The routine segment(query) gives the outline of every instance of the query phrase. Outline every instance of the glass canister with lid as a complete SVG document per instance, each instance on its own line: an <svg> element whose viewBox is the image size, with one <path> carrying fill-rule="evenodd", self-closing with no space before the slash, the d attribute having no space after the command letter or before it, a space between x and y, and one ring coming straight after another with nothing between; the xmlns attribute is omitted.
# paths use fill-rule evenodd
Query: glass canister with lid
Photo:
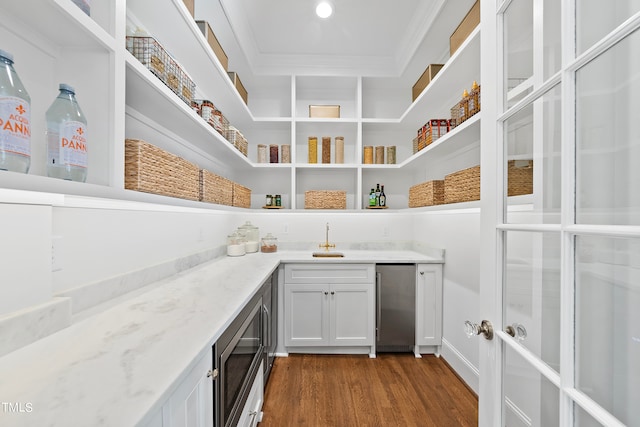
<svg viewBox="0 0 640 427"><path fill-rule="evenodd" d="M261 252L266 253L270 253L277 252L277 238L270 233L269 233L261 238Z"/></svg>
<svg viewBox="0 0 640 427"><path fill-rule="evenodd" d="M248 220L244 225L238 227L238 231L245 234L246 240L246 253L253 253L258 252L259 244L259 227L255 226Z"/></svg>
<svg viewBox="0 0 640 427"><path fill-rule="evenodd" d="M246 247L245 246L246 242L245 237L238 233L235 232L227 236L227 256L241 256L245 255L246 251Z"/></svg>

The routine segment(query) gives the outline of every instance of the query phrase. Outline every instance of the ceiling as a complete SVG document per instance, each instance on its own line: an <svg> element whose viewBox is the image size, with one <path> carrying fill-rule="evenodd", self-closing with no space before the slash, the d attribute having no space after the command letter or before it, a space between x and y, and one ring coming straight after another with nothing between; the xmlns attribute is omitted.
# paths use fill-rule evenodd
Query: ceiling
<svg viewBox="0 0 640 427"><path fill-rule="evenodd" d="M252 73L256 75L293 74L329 74L396 77L404 72L429 30L436 22L446 0L331 0L334 6L334 14L325 20L316 16L315 8L319 0L219 0L240 49ZM449 45L440 43L443 51ZM467 7L468 1L461 7Z"/></svg>

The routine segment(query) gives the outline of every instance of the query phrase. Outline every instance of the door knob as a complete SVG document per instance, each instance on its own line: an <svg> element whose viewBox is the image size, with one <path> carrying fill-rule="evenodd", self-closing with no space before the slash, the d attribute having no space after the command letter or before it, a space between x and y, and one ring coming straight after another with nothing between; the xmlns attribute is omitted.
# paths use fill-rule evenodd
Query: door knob
<svg viewBox="0 0 640 427"><path fill-rule="evenodd" d="M493 328L491 323L487 320L482 320L480 325L471 322L467 320L464 324L465 332L468 338L478 335L482 334L487 340L492 340L493 336Z"/></svg>
<svg viewBox="0 0 640 427"><path fill-rule="evenodd" d="M513 325L509 325L505 328L505 332L519 341L524 341L527 337L527 333L526 329L523 324L515 323Z"/></svg>

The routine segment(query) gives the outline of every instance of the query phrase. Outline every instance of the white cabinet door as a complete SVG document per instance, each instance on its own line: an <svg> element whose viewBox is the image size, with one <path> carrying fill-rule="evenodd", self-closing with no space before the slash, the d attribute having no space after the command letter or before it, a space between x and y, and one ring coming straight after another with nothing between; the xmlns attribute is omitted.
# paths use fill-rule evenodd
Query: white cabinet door
<svg viewBox="0 0 640 427"><path fill-rule="evenodd" d="M207 427L213 425L213 399L212 380L208 377L208 373L212 366L212 360L211 351L209 351L198 361L182 382L175 390L163 408L164 421L162 426L179 427Z"/></svg>
<svg viewBox="0 0 640 427"><path fill-rule="evenodd" d="M329 286L325 284L285 284L285 346L326 346L329 342L329 323L328 302Z"/></svg>
<svg viewBox="0 0 640 427"><path fill-rule="evenodd" d="M375 300L372 284L335 284L330 286L329 305L330 313L329 317L331 322L329 344L333 346L368 346L373 345L374 319L374 308Z"/></svg>
<svg viewBox="0 0 640 427"><path fill-rule="evenodd" d="M254 381L249 395L237 424L238 427L256 427L262 418L262 412L261 412L264 399L264 393L263 395L264 388L263 365L261 365L258 371L258 373Z"/></svg>
<svg viewBox="0 0 640 427"><path fill-rule="evenodd" d="M372 346L374 342L375 320L374 264L352 264L328 266L324 264L287 264L285 268L285 278L284 295L285 347L303 347L307 346L320 347Z"/></svg>
<svg viewBox="0 0 640 427"><path fill-rule="evenodd" d="M440 346L442 339L442 264L420 264L417 269L416 310L416 345L421 346Z"/></svg>

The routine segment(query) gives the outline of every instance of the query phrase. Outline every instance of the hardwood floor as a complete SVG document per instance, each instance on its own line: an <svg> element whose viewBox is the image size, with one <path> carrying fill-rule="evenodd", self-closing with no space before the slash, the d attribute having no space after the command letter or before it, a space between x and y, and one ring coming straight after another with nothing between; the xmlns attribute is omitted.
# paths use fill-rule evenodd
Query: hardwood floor
<svg viewBox="0 0 640 427"><path fill-rule="evenodd" d="M265 393L264 414L260 427L316 426L320 427L401 426L477 426L477 398L441 359L426 354L422 359L417 359L411 354L399 354L383 353L372 359L365 355L291 355L286 358L277 358Z"/></svg>

